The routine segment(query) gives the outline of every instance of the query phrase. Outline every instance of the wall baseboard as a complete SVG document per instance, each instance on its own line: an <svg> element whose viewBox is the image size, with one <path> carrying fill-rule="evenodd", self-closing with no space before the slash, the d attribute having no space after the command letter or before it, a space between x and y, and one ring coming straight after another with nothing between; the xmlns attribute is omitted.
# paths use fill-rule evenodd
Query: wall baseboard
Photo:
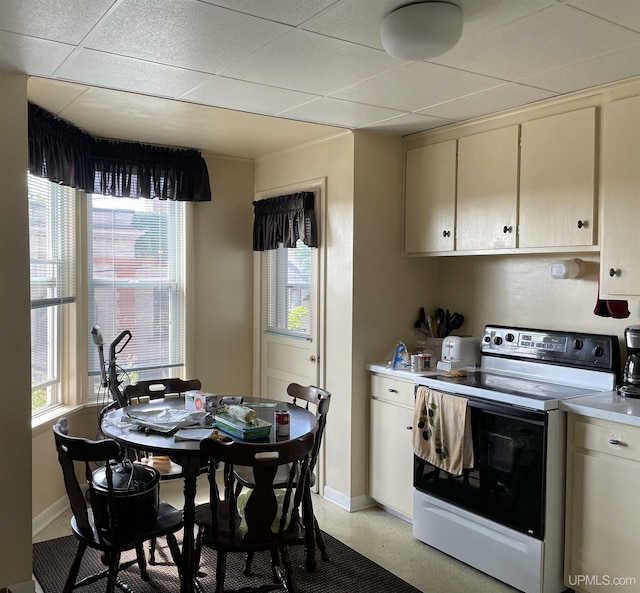
<svg viewBox="0 0 640 593"><path fill-rule="evenodd" d="M323 497L327 500L349 512L356 512L374 506L373 500L369 497L365 495L354 497L347 496L329 487L325 486L323 494Z"/></svg>
<svg viewBox="0 0 640 593"><path fill-rule="evenodd" d="M5 591L8 593L35 593L35 581L31 580L27 581L10 585L5 589L0 590L1 591Z"/></svg>
<svg viewBox="0 0 640 593"><path fill-rule="evenodd" d="M68 499L65 495L57 501L57 502L50 506L32 520L32 537L34 537L61 515L70 508Z"/></svg>

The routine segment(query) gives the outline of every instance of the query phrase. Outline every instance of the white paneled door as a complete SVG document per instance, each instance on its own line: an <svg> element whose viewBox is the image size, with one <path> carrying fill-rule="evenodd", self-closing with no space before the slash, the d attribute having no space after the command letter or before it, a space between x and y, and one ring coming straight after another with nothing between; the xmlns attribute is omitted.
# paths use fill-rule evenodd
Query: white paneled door
<svg viewBox="0 0 640 593"><path fill-rule="evenodd" d="M319 341L318 258L318 249L306 247L300 240L296 248L282 248L261 253L261 271L262 303L260 341L260 394L264 398L286 401L288 397L286 391L288 385L293 382L305 385L319 385L320 351Z"/></svg>

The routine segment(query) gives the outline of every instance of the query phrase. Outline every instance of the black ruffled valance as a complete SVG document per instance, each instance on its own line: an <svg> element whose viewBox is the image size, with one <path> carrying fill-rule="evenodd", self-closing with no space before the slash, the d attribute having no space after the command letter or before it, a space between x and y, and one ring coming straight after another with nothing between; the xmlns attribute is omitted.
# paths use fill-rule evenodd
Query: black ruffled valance
<svg viewBox="0 0 640 593"><path fill-rule="evenodd" d="M206 163L197 150L180 150L135 143L96 139L34 104L29 103L29 173L91 193L120 197L153 198L200 202L212 200Z"/></svg>
<svg viewBox="0 0 640 593"><path fill-rule="evenodd" d="M309 247L318 247L318 242L314 208L315 197L313 192L302 192L294 194L280 196L253 202L254 208L253 251L261 251L275 249L282 245L289 248L294 248L299 238Z"/></svg>

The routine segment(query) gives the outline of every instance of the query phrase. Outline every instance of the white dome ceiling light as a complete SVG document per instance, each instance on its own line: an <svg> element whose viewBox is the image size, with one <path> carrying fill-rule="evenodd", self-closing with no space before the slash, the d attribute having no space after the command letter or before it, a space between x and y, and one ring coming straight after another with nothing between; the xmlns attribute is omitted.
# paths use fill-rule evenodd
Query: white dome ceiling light
<svg viewBox="0 0 640 593"><path fill-rule="evenodd" d="M451 49L459 41L462 31L463 21L462 9L457 5L446 2L421 2L402 6L384 17L381 26L381 41L386 52L393 57L408 61L429 59L442 54Z"/></svg>

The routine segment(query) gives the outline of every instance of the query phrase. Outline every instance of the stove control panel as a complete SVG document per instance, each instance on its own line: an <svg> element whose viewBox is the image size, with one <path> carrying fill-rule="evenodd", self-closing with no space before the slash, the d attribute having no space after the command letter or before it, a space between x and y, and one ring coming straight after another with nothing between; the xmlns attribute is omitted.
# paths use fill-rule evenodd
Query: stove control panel
<svg viewBox="0 0 640 593"><path fill-rule="evenodd" d="M619 343L617 336L548 330L487 325L482 336L481 349L483 355L532 360L592 369L599 369L618 372L620 367Z"/></svg>

